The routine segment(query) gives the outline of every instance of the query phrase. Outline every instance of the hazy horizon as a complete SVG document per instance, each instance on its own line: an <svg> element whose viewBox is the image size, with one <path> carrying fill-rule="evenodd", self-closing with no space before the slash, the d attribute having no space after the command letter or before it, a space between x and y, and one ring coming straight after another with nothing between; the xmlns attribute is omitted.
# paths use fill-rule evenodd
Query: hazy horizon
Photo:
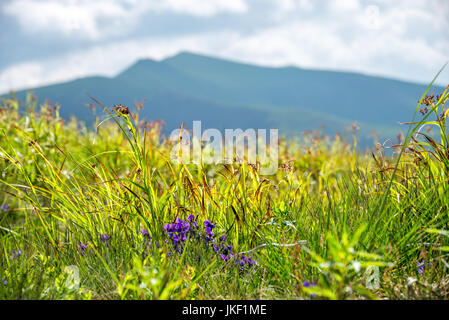
<svg viewBox="0 0 449 320"><path fill-rule="evenodd" d="M189 54L207 57L210 58L239 64L259 67L264 68L296 68L311 71L329 71L354 74L358 74L366 76L392 80L396 81L405 82L413 84L428 85L432 79L427 82L423 81L417 81L406 79L396 78L392 76L381 75L368 73L360 71L331 69L319 68L305 68L290 64L280 65L268 65L235 59L229 59L211 55L185 50L181 50L173 54L171 54L161 58L143 57L138 58L127 65L122 69L118 70L115 74L109 75L98 73L89 74L84 76L77 76L72 78L68 78L64 80L59 80L47 82L43 82L42 84L29 87L16 88L5 91L0 91L0 95L8 94L9 92L14 91L32 90L36 88L48 86L72 81L88 77L99 77L114 78L140 61L145 60L150 60L158 62L162 62L167 59L183 54ZM436 81L435 85L445 85L439 82L441 81ZM444 68L442 73L443 73L446 68Z"/></svg>

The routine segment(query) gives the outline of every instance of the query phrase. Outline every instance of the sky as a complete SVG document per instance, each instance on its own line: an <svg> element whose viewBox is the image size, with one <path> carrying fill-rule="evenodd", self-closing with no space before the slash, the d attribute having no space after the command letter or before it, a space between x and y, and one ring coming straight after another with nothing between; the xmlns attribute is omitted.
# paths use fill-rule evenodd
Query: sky
<svg viewBox="0 0 449 320"><path fill-rule="evenodd" d="M449 0L443 0L314 0L94 0L0 0L0 92L31 88L92 75L114 76L141 58L162 59L182 51L188 51L253 64L269 66L295 66L303 68L350 71L428 84L444 64L449 61ZM449 65L436 81L442 85L449 85Z"/></svg>

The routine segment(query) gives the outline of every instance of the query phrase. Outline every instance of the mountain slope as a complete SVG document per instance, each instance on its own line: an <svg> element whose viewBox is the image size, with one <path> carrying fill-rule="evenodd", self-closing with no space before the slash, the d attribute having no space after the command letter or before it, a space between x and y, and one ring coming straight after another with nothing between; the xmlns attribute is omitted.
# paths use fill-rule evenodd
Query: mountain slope
<svg viewBox="0 0 449 320"><path fill-rule="evenodd" d="M113 78L101 77L89 77L54 85L21 91L16 94L23 100L27 91L32 91L42 100L47 98L62 105L61 113L64 118L74 115L88 122L93 120L92 113L82 104L91 103L88 94L94 97L107 107L120 103L132 107L134 100L148 99L141 115L148 120L162 119L167 123L166 132L179 127L182 121L190 128L193 120L203 120L203 128L212 127L220 129L229 128L280 128L282 133L299 133L305 130L319 129L324 124L324 133L334 134L338 131L342 132L356 119L360 128L360 135L366 142L372 130L380 131L380 138L392 137L398 130L397 122L410 120L420 97L427 87L423 85L353 73L299 69L295 67L272 68L250 65L189 53L182 53L161 61L146 59L140 60ZM434 87L435 94L443 90L439 87Z"/></svg>
<svg viewBox="0 0 449 320"><path fill-rule="evenodd" d="M218 87L228 89L227 102L233 101L240 103L280 105L280 106L308 108L350 119L379 124L388 124L393 125L399 121L404 120L403 116L413 113L419 99L427 86L394 80L363 75L354 73L310 70L306 70L294 67L272 68L254 66L213 58L186 53L182 53L176 56L164 60L164 62L197 78L212 83Z"/></svg>

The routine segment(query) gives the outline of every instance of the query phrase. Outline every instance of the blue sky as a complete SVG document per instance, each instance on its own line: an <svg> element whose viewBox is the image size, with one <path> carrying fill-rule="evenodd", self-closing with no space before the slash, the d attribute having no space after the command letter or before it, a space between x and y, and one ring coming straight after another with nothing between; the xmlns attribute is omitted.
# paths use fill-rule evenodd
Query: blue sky
<svg viewBox="0 0 449 320"><path fill-rule="evenodd" d="M182 51L189 51L256 64L274 66L293 65L306 68L352 71L424 83L429 83L441 66L449 60L449 0L339 0L328 1L320 0L143 0L77 0L1 0L0 8L0 92L34 87L91 75L113 76L140 58L162 59ZM449 85L449 67L440 76L438 84Z"/></svg>

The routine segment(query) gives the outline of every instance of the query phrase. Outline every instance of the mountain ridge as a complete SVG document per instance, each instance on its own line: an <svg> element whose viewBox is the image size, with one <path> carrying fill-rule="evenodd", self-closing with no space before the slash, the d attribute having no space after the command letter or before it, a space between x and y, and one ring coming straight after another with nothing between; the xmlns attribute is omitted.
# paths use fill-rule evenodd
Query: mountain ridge
<svg viewBox="0 0 449 320"><path fill-rule="evenodd" d="M160 60L140 59L114 77L92 76L16 92L19 98L24 99L26 92L34 92L39 99L48 99L61 105L61 115L66 118L74 115L87 122L93 121L93 117L82 104L91 103L87 93L109 107L118 103L131 106L135 100L147 99L141 116L154 120L160 118L167 123L166 131L175 129L183 122L188 124L194 120L202 120L205 126L219 128L279 128L282 133L289 134L318 129L324 124L323 133L331 135L344 130L356 120L359 124L361 137L368 141L372 130L381 131L382 138L388 138L401 130L396 123L409 121L416 108L417 103L427 86L398 80L345 72L312 70L289 66L283 67L265 67L185 52ZM433 86L438 91L443 87Z"/></svg>

